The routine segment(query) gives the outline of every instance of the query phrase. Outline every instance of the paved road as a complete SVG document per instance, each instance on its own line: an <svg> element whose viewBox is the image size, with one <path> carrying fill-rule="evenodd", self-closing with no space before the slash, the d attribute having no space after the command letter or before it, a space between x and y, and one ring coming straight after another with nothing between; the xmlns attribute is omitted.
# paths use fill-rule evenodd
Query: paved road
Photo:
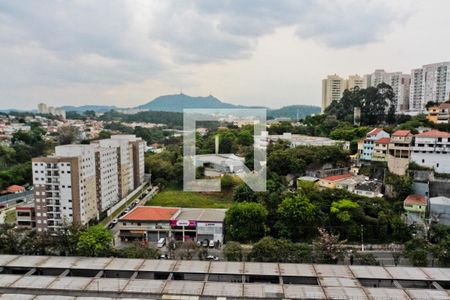
<svg viewBox="0 0 450 300"><path fill-rule="evenodd" d="M150 186L145 189L139 193L139 198L138 196L139 202L136 206L143 205L157 194L159 190L158 187L154 186ZM118 236L119 234L119 226L116 224L111 230L114 236L115 241L115 245L119 248L123 246L123 244L120 240ZM148 192L146 196L143 199L139 199L140 196L143 192ZM124 211L126 210L126 206L122 211L120 211L118 215L119 215ZM131 209L132 204L131 203L128 207ZM108 223L107 226L109 225Z"/></svg>

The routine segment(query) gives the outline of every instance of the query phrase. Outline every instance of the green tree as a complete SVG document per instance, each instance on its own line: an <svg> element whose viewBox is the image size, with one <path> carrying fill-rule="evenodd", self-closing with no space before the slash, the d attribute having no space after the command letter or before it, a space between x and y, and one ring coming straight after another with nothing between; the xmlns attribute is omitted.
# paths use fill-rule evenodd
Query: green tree
<svg viewBox="0 0 450 300"><path fill-rule="evenodd" d="M238 202L253 202L257 200L257 195L248 185L243 182L242 183L235 187L233 194L233 201Z"/></svg>
<svg viewBox="0 0 450 300"><path fill-rule="evenodd" d="M70 126L63 126L58 129L58 141L60 145L64 145L73 143L74 142L78 139L80 138L80 132L78 128L73 126L68 125Z"/></svg>
<svg viewBox="0 0 450 300"><path fill-rule="evenodd" d="M330 212L334 215L342 222L347 222L351 221L352 215L352 211L358 208L359 208L359 204L353 201L347 199L343 199L338 201L333 201L331 207Z"/></svg>
<svg viewBox="0 0 450 300"><path fill-rule="evenodd" d="M281 203L277 211L278 217L277 227L282 237L294 240L307 240L313 237L316 233L316 229L321 223L322 216L319 208L305 197L301 195L296 194L286 197Z"/></svg>
<svg viewBox="0 0 450 300"><path fill-rule="evenodd" d="M266 225L267 217L268 213L266 208L262 204L251 202L242 202L234 205L227 211L225 216L226 232L229 238L230 239L235 241L244 242L254 241L264 236L267 230Z"/></svg>
<svg viewBox="0 0 450 300"><path fill-rule="evenodd" d="M112 247L113 236L112 233L101 225L95 225L80 233L80 235L77 246L78 251L79 255L86 256L106 256L110 254Z"/></svg>
<svg viewBox="0 0 450 300"><path fill-rule="evenodd" d="M427 242L423 239L419 238L415 238L415 239L409 241L405 243L404 255L410 262L413 266L427 266L428 264L428 254L429 246Z"/></svg>
<svg viewBox="0 0 450 300"><path fill-rule="evenodd" d="M158 249L152 246L145 243L140 242L136 242L130 245L129 245L122 249L120 249L120 256L127 258L135 258L152 259L158 259L160 254Z"/></svg>
<svg viewBox="0 0 450 300"><path fill-rule="evenodd" d="M225 245L223 249L223 253L225 257L228 261L242 261L243 259L243 253L241 244L237 242L232 241L228 241Z"/></svg>

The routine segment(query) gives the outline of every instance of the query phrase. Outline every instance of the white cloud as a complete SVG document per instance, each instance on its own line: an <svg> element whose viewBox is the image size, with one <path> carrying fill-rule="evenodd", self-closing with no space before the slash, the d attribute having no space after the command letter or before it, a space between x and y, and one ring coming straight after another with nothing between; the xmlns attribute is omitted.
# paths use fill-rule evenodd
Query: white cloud
<svg viewBox="0 0 450 300"><path fill-rule="evenodd" d="M317 103L320 92L318 85L304 83L318 82L328 72L359 72L363 63L368 71L377 62L378 69L392 67L403 59L390 57L388 53L400 53L403 44L412 42L411 32L402 26L433 21L431 11L444 15L444 1L435 0L417 3L413 0L390 1L324 0L265 0L243 1L232 0L138 1L101 0L97 1L20 1L8 0L0 2L0 64L3 70L0 74L0 107L9 106L10 100L22 101L24 105L34 106L37 100L58 101L62 104L100 102L125 106L142 102L161 93L172 93L181 88L192 93L212 93L224 96L226 100L257 102L257 98L264 99L266 105L280 106L277 96L288 104L303 102ZM425 58L411 68L422 63L433 62L433 58ZM448 18L441 25L448 28ZM296 86L296 81L301 85L301 91ZM379 59L380 52L387 56ZM427 34L419 32L423 38ZM421 19L415 16L420 13Z"/></svg>

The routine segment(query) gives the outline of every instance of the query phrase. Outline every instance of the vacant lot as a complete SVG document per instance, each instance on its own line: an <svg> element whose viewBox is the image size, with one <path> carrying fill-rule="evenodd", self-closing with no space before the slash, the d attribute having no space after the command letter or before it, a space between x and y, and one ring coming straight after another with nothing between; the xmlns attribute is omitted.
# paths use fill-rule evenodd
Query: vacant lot
<svg viewBox="0 0 450 300"><path fill-rule="evenodd" d="M194 208L227 208L231 206L232 202L230 193L206 193L186 192L178 190L165 190L156 195L155 197L147 202L146 205L159 206L177 207Z"/></svg>

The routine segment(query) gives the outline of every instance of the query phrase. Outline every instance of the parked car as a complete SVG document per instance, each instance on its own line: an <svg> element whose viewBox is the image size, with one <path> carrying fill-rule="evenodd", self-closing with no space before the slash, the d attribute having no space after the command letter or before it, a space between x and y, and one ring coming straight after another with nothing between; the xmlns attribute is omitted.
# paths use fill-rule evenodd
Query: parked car
<svg viewBox="0 0 450 300"><path fill-rule="evenodd" d="M165 254L161 254L159 258L160 259L166 259L166 260L170 258Z"/></svg>
<svg viewBox="0 0 450 300"><path fill-rule="evenodd" d="M136 205L139 204L140 200L139 202L139 199L136 199L134 202Z"/></svg>
<svg viewBox="0 0 450 300"><path fill-rule="evenodd" d="M109 229L110 229L114 228L115 224L113 223L109 223L107 227Z"/></svg>
<svg viewBox="0 0 450 300"><path fill-rule="evenodd" d="M119 220L117 219L119 218L115 218L110 222L113 224L117 224Z"/></svg>
<svg viewBox="0 0 450 300"><path fill-rule="evenodd" d="M164 238L160 238L157 244L158 249L159 248L162 248L165 244L166 243L166 239Z"/></svg>
<svg viewBox="0 0 450 300"><path fill-rule="evenodd" d="M210 248L214 248L215 246L215 244L214 240L210 240L209 242L209 246Z"/></svg>
<svg viewBox="0 0 450 300"><path fill-rule="evenodd" d="M219 259L217 256L209 255L206 257L207 260L211 260L218 261Z"/></svg>
<svg viewBox="0 0 450 300"><path fill-rule="evenodd" d="M202 246L204 247L208 247L209 243L210 242L206 239L202 241Z"/></svg>

